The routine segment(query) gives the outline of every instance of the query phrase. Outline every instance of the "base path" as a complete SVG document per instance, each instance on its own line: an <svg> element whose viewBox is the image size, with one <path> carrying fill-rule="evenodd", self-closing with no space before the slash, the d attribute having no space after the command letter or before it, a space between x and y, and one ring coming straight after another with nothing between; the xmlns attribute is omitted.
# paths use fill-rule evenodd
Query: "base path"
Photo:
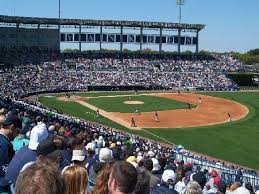
<svg viewBox="0 0 259 194"><path fill-rule="evenodd" d="M193 104L198 106L190 110L188 109L183 109L163 111L159 111L158 114L159 122L156 121L155 116L155 112L146 112L139 114L127 113L111 112L107 112L100 109L100 114L126 127L130 128L131 122L131 118L134 117L136 124L139 128L184 128L220 124L228 122L228 112L231 116L231 120L234 121L244 118L249 112L247 107L239 103L221 98L202 95L198 94L188 93L182 93L178 95L177 93L155 93L151 94L142 94L145 95L149 95L162 97L178 101ZM84 101L88 98L76 97L70 98L71 99L63 98L61 99L64 100L75 101L94 110L98 109L94 106Z"/></svg>

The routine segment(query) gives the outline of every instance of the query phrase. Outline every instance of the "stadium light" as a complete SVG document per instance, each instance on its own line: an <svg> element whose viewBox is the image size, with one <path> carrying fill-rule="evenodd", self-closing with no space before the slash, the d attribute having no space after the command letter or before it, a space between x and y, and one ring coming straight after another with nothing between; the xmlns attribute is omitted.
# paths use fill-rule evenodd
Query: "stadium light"
<svg viewBox="0 0 259 194"><path fill-rule="evenodd" d="M185 0L176 0L176 3L179 7L179 25L181 22L182 17L181 12L181 7L185 4Z"/></svg>

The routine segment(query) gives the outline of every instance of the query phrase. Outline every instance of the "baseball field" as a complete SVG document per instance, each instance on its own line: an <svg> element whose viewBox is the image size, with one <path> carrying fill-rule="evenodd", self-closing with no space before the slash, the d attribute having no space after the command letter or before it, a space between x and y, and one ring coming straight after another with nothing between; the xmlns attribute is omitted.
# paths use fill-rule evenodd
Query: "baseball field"
<svg viewBox="0 0 259 194"><path fill-rule="evenodd" d="M185 148L190 150L216 158L259 170L259 93L255 92L217 92L195 93L141 93L135 94L131 92L90 92L88 93L77 93L68 98L63 94L43 96L39 97L40 102L49 107L69 115L96 122L145 137L164 142L184 145ZM132 121L133 117L136 123L136 127L131 127ZM96 112L99 112L99 117Z"/></svg>

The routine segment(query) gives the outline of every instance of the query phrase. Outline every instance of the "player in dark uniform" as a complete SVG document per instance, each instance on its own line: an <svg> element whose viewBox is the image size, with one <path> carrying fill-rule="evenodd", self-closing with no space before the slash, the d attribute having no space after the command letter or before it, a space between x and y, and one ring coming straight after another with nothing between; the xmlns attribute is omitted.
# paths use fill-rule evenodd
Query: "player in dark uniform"
<svg viewBox="0 0 259 194"><path fill-rule="evenodd" d="M131 120L131 127L136 127L136 125L134 117L132 117Z"/></svg>
<svg viewBox="0 0 259 194"><path fill-rule="evenodd" d="M97 117L101 116L100 115L99 109L97 109L96 112Z"/></svg>
<svg viewBox="0 0 259 194"><path fill-rule="evenodd" d="M228 122L231 122L232 120L231 114L229 113L227 113L228 117Z"/></svg>
<svg viewBox="0 0 259 194"><path fill-rule="evenodd" d="M187 106L190 111L191 109L191 104L189 103L187 103Z"/></svg>

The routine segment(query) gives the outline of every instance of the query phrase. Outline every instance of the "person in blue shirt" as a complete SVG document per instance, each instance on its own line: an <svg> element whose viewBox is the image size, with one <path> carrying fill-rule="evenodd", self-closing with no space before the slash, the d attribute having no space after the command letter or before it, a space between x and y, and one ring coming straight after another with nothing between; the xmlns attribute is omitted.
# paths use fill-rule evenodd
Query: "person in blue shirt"
<svg viewBox="0 0 259 194"><path fill-rule="evenodd" d="M15 152L19 151L21 148L29 144L29 140L26 138L25 134L20 133L12 142L13 146Z"/></svg>
<svg viewBox="0 0 259 194"><path fill-rule="evenodd" d="M18 134L22 126L22 122L21 121L18 117L14 115L9 115L4 121L0 130L0 177L4 177L8 166L15 153L13 146L11 142Z"/></svg>

